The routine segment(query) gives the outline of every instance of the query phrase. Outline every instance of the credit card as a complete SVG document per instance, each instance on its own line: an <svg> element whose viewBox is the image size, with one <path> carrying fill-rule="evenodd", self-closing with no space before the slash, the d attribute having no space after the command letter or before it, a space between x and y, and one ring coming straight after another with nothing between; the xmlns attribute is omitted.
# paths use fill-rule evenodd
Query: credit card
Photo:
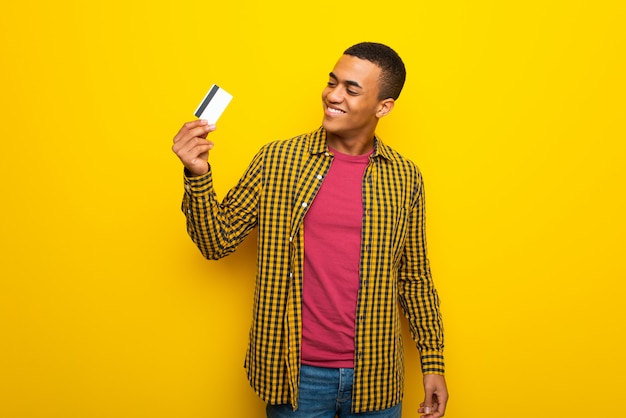
<svg viewBox="0 0 626 418"><path fill-rule="evenodd" d="M232 99L233 96L218 86L213 84L196 110L194 115L200 119L207 120L209 124L215 124L226 108Z"/></svg>

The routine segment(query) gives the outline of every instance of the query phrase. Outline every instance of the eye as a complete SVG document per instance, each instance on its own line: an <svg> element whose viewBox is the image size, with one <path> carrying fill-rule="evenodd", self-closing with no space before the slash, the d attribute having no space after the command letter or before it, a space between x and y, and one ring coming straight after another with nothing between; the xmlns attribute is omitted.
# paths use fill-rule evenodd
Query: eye
<svg viewBox="0 0 626 418"><path fill-rule="evenodd" d="M338 84L333 80L329 80L327 84L330 87L334 87Z"/></svg>
<svg viewBox="0 0 626 418"><path fill-rule="evenodd" d="M353 96L358 94L359 93L355 91L350 89L348 89L346 90L348 94L353 95Z"/></svg>

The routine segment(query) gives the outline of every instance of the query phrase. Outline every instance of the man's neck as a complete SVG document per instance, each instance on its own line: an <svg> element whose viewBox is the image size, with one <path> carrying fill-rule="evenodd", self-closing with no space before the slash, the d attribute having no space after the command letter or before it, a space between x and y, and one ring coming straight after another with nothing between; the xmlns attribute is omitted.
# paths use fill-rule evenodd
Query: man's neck
<svg viewBox="0 0 626 418"><path fill-rule="evenodd" d="M342 153L350 155L363 155L369 153L374 147L374 134L365 136L351 137L343 137L336 135L327 133L327 145L336 150Z"/></svg>

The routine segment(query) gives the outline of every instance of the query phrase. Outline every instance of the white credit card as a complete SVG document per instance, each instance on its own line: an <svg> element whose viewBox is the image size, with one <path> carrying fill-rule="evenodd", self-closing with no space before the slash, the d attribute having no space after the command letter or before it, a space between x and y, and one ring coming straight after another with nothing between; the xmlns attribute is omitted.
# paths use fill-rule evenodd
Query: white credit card
<svg viewBox="0 0 626 418"><path fill-rule="evenodd" d="M195 112L195 116L201 119L207 120L209 124L215 124L226 108L232 99L233 96L218 86L214 84L209 90Z"/></svg>

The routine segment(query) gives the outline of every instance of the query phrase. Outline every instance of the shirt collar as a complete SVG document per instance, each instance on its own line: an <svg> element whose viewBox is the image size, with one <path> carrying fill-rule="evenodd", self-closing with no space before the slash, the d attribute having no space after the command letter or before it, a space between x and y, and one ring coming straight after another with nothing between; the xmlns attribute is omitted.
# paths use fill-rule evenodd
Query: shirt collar
<svg viewBox="0 0 626 418"><path fill-rule="evenodd" d="M328 148L326 142L326 133L325 128L321 127L314 131L308 134L309 150L312 155L328 152ZM374 139L375 143L375 149L372 155L373 158L382 157L388 160L392 160L393 158L389 147L382 142L376 135Z"/></svg>

